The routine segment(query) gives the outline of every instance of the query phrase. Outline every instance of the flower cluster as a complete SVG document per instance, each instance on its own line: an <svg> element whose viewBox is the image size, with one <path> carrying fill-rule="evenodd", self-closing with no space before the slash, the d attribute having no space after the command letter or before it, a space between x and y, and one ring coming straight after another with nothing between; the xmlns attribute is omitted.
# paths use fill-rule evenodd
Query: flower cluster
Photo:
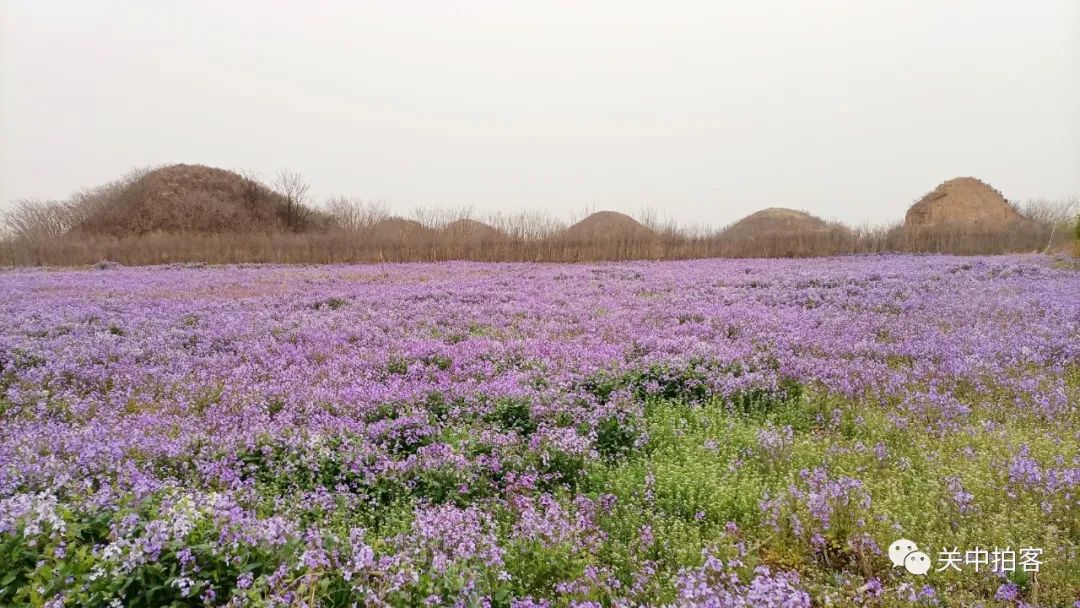
<svg viewBox="0 0 1080 608"><path fill-rule="evenodd" d="M922 601L947 588L970 601L1029 601L1030 582L934 579L896 594L899 576L879 548L900 535L948 544L1045 546L1047 566L1039 578L1042 601L1064 601L1074 581L1053 567L1075 553L1080 507L1080 273L1040 256L985 258L887 255L805 260L722 260L574 265L461 263L306 267L263 266L126 268L104 262L97 271L18 269L0 275L0 605L151 606L179 603L229 606L346 605L636 606L641 605L804 606L821 597L853 602L908 595ZM1008 530L979 521L1031 521Z"/></svg>

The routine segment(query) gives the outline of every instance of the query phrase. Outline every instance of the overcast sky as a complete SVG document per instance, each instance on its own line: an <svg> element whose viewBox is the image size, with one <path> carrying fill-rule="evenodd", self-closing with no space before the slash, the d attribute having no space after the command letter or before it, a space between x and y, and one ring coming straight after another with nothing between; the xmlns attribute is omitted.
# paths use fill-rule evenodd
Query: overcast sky
<svg viewBox="0 0 1080 608"><path fill-rule="evenodd" d="M786 206L853 223L899 219L913 200L950 176L977 175L1013 199L1080 197L1080 2L1073 0L994 1L924 0L613 2L434 2L110 1L0 0L2 32L0 202L20 197L61 198L82 187L108 182L132 167L181 162L257 170L267 177L283 166L304 174L318 199L340 194L382 200L403 215L418 206L470 206L475 210L547 209L562 216L607 208L634 213L649 207L678 222L722 225L764 206Z"/></svg>

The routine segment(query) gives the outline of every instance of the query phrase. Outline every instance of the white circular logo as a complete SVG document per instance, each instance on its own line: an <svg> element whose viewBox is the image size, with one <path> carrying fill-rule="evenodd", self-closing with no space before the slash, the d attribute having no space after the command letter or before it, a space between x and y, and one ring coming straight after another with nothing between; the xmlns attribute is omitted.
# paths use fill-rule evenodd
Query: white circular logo
<svg viewBox="0 0 1080 608"><path fill-rule="evenodd" d="M897 540L891 544L888 550L888 554L891 561L895 567L900 567L905 565L905 557L911 553L919 550L915 542L903 538Z"/></svg>
<svg viewBox="0 0 1080 608"><path fill-rule="evenodd" d="M917 575L924 575L930 570L931 564L930 557L925 553L918 551L914 551L906 556L904 560L904 565L908 572Z"/></svg>

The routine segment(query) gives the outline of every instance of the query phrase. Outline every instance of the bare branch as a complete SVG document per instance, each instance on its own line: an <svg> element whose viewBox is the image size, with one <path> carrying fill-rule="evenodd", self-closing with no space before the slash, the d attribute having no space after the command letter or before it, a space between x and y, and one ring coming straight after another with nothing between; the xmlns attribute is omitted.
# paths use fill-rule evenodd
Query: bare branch
<svg viewBox="0 0 1080 608"><path fill-rule="evenodd" d="M286 226L292 230L299 230L313 212L306 204L310 185L304 180L300 174L284 168L278 174L274 182L274 189L285 199L286 207Z"/></svg>

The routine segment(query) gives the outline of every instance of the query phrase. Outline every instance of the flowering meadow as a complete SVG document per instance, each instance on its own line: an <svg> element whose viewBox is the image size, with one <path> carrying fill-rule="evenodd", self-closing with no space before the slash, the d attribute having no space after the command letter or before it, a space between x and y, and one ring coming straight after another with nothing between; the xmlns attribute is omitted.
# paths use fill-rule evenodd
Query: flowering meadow
<svg viewBox="0 0 1080 608"><path fill-rule="evenodd" d="M885 255L805 260L723 260L565 265L453 263L376 266L186 266L0 271L0 606L576 606L1073 606L1080 597L1080 276L1074 261L1035 256L975 258ZM911 539L935 564L924 576L893 565L887 548L898 538ZM1037 568L968 557L977 548L1039 549ZM955 548L964 559L952 566L938 558Z"/></svg>

